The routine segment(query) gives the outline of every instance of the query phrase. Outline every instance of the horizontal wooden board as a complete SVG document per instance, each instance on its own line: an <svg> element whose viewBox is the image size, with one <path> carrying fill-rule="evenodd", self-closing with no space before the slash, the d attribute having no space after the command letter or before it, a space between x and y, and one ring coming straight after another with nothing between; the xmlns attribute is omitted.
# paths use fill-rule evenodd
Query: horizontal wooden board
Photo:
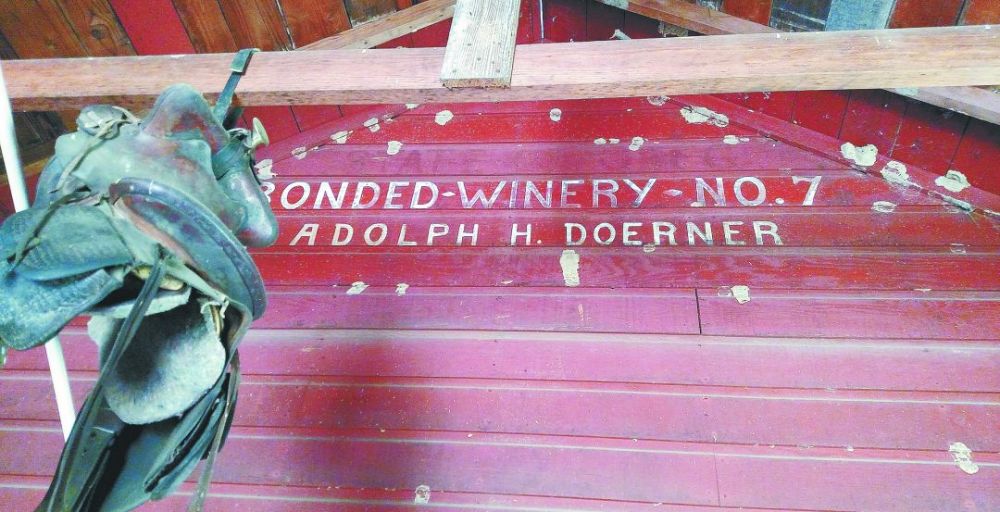
<svg viewBox="0 0 1000 512"><path fill-rule="evenodd" d="M1000 56L995 33L976 27L949 27L893 31L731 35L711 38L673 38L602 42L521 45L516 53L511 88L444 88L438 79L443 49L332 50L307 52L265 52L255 57L253 70L242 79L240 97L245 105L360 104L399 102L447 102L633 96L664 94L706 94L750 91L813 90L984 85L1000 82ZM210 96L219 93L228 73L229 55L189 55L181 57L127 57L87 60L87 76L72 73L81 64L73 59L24 60L8 63L6 73L15 109L71 108L97 102L146 105L179 75ZM301 80L286 80L291 69ZM723 56L706 63L705 54ZM891 39L891 48L882 42Z"/></svg>
<svg viewBox="0 0 1000 512"><path fill-rule="evenodd" d="M527 210L555 210L552 220L559 220L561 214L621 211L646 216L696 209L703 212L718 209L738 214L798 214L811 213L868 215L878 203L886 215L897 212L902 215L923 213L931 217L948 211L940 200L893 186L883 180L852 172L815 170L809 171L759 171L660 172L628 173L617 171L597 175L431 176L412 175L398 176L284 177L281 173L263 187L278 217L298 218L304 215L321 215L332 221L343 219L335 213L360 214L382 212L406 213L416 219L459 210L474 210L466 220L489 222L498 218L494 214L504 211L523 213ZM915 204L933 206L929 208L914 208Z"/></svg>
<svg viewBox="0 0 1000 512"><path fill-rule="evenodd" d="M977 223L962 211L948 212L941 206L898 208L892 213L881 213L868 208L860 211L835 208L773 208L733 208L635 209L626 206L613 210L558 209L467 211L457 210L407 211L390 210L374 212L344 210L334 216L320 212L289 213L278 217L280 234L275 246L267 251L281 251L304 246L323 247L334 252L339 247L367 246L389 248L424 247L545 247L588 248L605 246L669 251L677 247L714 246L722 254L730 247L837 247L845 250L852 247L959 247L963 246L1000 247L1000 229L986 218ZM817 226L816 217L821 215L825 221Z"/></svg>
<svg viewBox="0 0 1000 512"><path fill-rule="evenodd" d="M974 454L980 469L973 479L957 467L946 447L930 452L766 447L556 436L441 433L236 428L216 465L215 478L220 483L367 488L413 489L422 484L441 490L495 494L522 494L699 505L756 506L793 506L811 509L849 509L858 504L876 510L911 510L930 505L931 510L991 509L997 502L995 490L1000 483L1000 458L990 453ZM0 454L0 462L17 474L41 476L39 461L56 459L59 433L53 423L27 425L4 423L0 429L0 440L13 449ZM810 489L839 489L835 482L845 482L854 492L810 492ZM268 464L247 464L245 460L269 460ZM772 490L785 485L781 494Z"/></svg>
<svg viewBox="0 0 1000 512"><path fill-rule="evenodd" d="M934 339L972 339L995 338L1000 330L1000 292L983 292L958 296L950 294L920 291L885 293L876 292L847 294L842 292L761 290L757 292L751 287L749 303L739 304L729 289L699 290L699 311L703 333L719 335L734 334L762 336L856 337L861 336L900 338L919 337Z"/></svg>
<svg viewBox="0 0 1000 512"><path fill-rule="evenodd" d="M1000 261L995 250L979 250L973 247L893 250L884 248L844 250L831 248L726 248L722 255L717 248L672 247L648 253L640 247L626 248L579 248L582 286L607 287L711 287L741 284L769 288L910 290L927 288L938 290L990 290L1000 288ZM420 248L416 249L356 248L331 251L327 248L297 247L294 252L274 252L256 253L255 260L270 285L333 285L348 286L356 280L383 287L406 282L412 286L566 286L559 264L562 248Z"/></svg>
<svg viewBox="0 0 1000 512"><path fill-rule="evenodd" d="M225 512L265 509L271 512L369 512L373 510L413 510L417 489L363 489L260 486L215 483L209 490L206 506L209 510ZM597 512L641 512L655 505L658 512L688 512L690 506L658 502L654 504L650 503L537 496L466 493L431 488L430 499L435 511L458 512L472 510L502 510L512 512L536 512L540 510L567 510ZM48 486L48 479L39 477L5 476L0 478L0 500L15 510L29 510L37 505ZM193 485L185 484L179 491L160 502L152 502L142 507L144 512L171 512L185 508L193 492ZM698 509L708 512L773 512L770 510L740 507L705 506ZM804 512L790 509L786 512Z"/></svg>
<svg viewBox="0 0 1000 512"><path fill-rule="evenodd" d="M292 148L284 155L272 155L272 171L280 178L302 177L379 176L449 176L536 175L540 174L590 176L606 174L665 172L720 172L734 170L759 171L792 170L847 170L848 166L772 141L756 137L739 144L725 144L721 137L709 140L675 141L651 141L636 152L627 150L630 140L624 144L599 146L589 142L563 143L533 143L529 152L523 144L510 143L454 144L403 144L397 155L387 155L388 144L328 146L330 139L324 135L323 146L311 146L305 158L294 158L291 154Z"/></svg>
<svg viewBox="0 0 1000 512"><path fill-rule="evenodd" d="M509 381L475 379L268 377L245 376L233 425L245 427L298 428L381 429L392 431L452 431L620 438L731 444L937 450L960 438L982 451L1000 451L1000 432L995 427L994 415L1000 410L1000 394L978 394L761 389L579 382ZM19 372L0 377L1 397L16 392L17 399L4 398L0 419L56 420L48 374ZM97 374L89 373L71 381L77 392L92 388ZM615 411L611 414L576 415L580 411Z"/></svg>
<svg viewBox="0 0 1000 512"><path fill-rule="evenodd" d="M692 290L596 290L501 288L437 288L407 289L403 295L398 286L361 288L364 283L334 288L312 287L292 290L271 288L267 313L254 324L262 328L357 328L515 330L524 331L649 332L698 333L698 318Z"/></svg>
<svg viewBox="0 0 1000 512"><path fill-rule="evenodd" d="M928 391L941 392L994 392L1000 388L1000 374L994 370L1000 362L1000 346L993 341L782 338L723 337L699 335L652 335L597 333L525 333L502 331L416 331L296 329L273 329L253 328L242 345L241 357L244 374L319 378L323 376L382 377L471 378L558 381L618 382L735 387ZM69 366L73 371L96 371L98 360L95 346L81 327L70 327L62 336ZM44 371L47 367L42 349L10 353L7 367L12 371Z"/></svg>

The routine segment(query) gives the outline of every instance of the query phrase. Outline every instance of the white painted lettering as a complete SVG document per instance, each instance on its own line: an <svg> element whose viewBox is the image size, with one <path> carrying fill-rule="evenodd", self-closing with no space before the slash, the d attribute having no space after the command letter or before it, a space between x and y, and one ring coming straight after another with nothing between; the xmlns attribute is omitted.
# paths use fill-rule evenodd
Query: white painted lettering
<svg viewBox="0 0 1000 512"><path fill-rule="evenodd" d="M648 194L652 189L657 179L649 179L643 187L641 188L630 179L623 179L624 182L637 193L637 197L632 204L632 208L639 208Z"/></svg>
<svg viewBox="0 0 1000 512"><path fill-rule="evenodd" d="M560 208L580 208L581 206L576 203L569 203L568 200L570 197L575 196L578 192L569 190L571 186L581 185L585 182L582 180L563 180L561 185L560 204Z"/></svg>
<svg viewBox="0 0 1000 512"><path fill-rule="evenodd" d="M711 196L716 206L725 206L726 202L724 186L722 178L715 178L716 184L714 189L702 178L696 178L696 192L697 202L702 206L707 206L706 191Z"/></svg>
<svg viewBox="0 0 1000 512"><path fill-rule="evenodd" d="M744 206L759 206L765 202L767 196L765 187L762 181L755 177L743 177L736 180L734 184L734 194L739 203ZM743 185L748 183L752 184L757 189L755 198L751 200L744 195L743 189Z"/></svg>
<svg viewBox="0 0 1000 512"><path fill-rule="evenodd" d="M393 201L402 197L402 192L397 192L397 188L407 187L411 184L408 182L403 182L391 181L388 185L384 205L384 209L403 209L403 204L395 204Z"/></svg>
<svg viewBox="0 0 1000 512"><path fill-rule="evenodd" d="M734 240L733 237L739 235L740 231L734 228L744 225L744 222L736 221L730 222L723 222L723 232L725 240L725 244L730 246L737 245L746 245L746 242L741 240Z"/></svg>
<svg viewBox="0 0 1000 512"><path fill-rule="evenodd" d="M695 237L701 238L702 241L707 245L714 245L713 239L712 228L709 222L704 222L704 231L699 230L698 225L692 222L687 222L686 225L688 237L688 245L692 246L696 245Z"/></svg>
<svg viewBox="0 0 1000 512"><path fill-rule="evenodd" d="M633 237L638 236L638 232L634 228L642 227L643 223L629 222L624 222L622 228L622 244L626 246L638 246L642 245L642 240L634 240Z"/></svg>
<svg viewBox="0 0 1000 512"><path fill-rule="evenodd" d="M653 222L654 244L658 246L663 246L663 237L667 237L669 245L676 246L677 244L675 237L676 226L669 222Z"/></svg>
<svg viewBox="0 0 1000 512"><path fill-rule="evenodd" d="M320 183L316 198L313 205L313 209L322 209L324 200L329 204L329 208L334 209L341 209L348 185L346 182L341 182L336 196L334 196L331 184L325 181Z"/></svg>
<svg viewBox="0 0 1000 512"><path fill-rule="evenodd" d="M515 247L517 244L517 240L519 237L523 237L526 246L530 246L532 242L531 237L531 232L532 226L530 223L526 225L523 231L518 230L519 225L517 223L513 223L511 230L510 245Z"/></svg>
<svg viewBox="0 0 1000 512"><path fill-rule="evenodd" d="M311 186L305 182L298 181L290 184L284 189L281 195L281 204L284 209L296 209L306 202L310 194ZM302 189L301 196L294 202L288 200L292 190L296 189L297 188Z"/></svg>
<svg viewBox="0 0 1000 512"><path fill-rule="evenodd" d="M778 246L784 245L782 240L778 233L778 227L775 223L767 221L753 221L754 232L757 245L761 246L765 245L763 239L764 235L770 236L774 244Z"/></svg>
<svg viewBox="0 0 1000 512"><path fill-rule="evenodd" d="M479 224L473 224L472 231L466 232L466 224L460 224L457 240L457 245L463 245L463 238L471 238L471 246L476 246L478 241Z"/></svg>
<svg viewBox="0 0 1000 512"><path fill-rule="evenodd" d="M551 208L552 204L552 186L553 182L550 180L546 182L546 187L544 197L541 193L533 181L525 181L525 187L524 208L530 208L532 202L531 198L532 194L542 207L547 208Z"/></svg>
<svg viewBox="0 0 1000 512"><path fill-rule="evenodd" d="M350 243L353 237L354 230L352 225L347 224L337 223L335 226L334 233L331 241L331 245L336 246L345 246ZM341 233L345 233L342 237Z"/></svg>
<svg viewBox="0 0 1000 512"><path fill-rule="evenodd" d="M417 181L415 184L414 193L412 198L410 207L413 209L427 209L432 207L436 202L439 196L439 189L435 183L426 181ZM426 190L430 192L430 197L425 201L421 203L421 194Z"/></svg>
<svg viewBox="0 0 1000 512"><path fill-rule="evenodd" d="M397 246L417 246L417 241L406 240L407 224L402 224L399 235L397 239Z"/></svg>
<svg viewBox="0 0 1000 512"><path fill-rule="evenodd" d="M434 239L441 236L445 235L449 232L450 228L447 224L440 224L434 223L429 226L427 240L427 245L430 246L434 244Z"/></svg>
<svg viewBox="0 0 1000 512"><path fill-rule="evenodd" d="M372 246L377 246L382 244L388 236L388 226L383 223L377 223L369 226L364 233L364 239L367 245ZM377 239L372 239L372 234L376 229L380 231L380 233Z"/></svg>
<svg viewBox="0 0 1000 512"><path fill-rule="evenodd" d="M609 200L609 206L612 208L618 208L618 201L616 193L619 189L619 186L616 180L608 179L595 179L592 184L592 202L593 208L600 208L600 197L605 195Z"/></svg>
<svg viewBox="0 0 1000 512"><path fill-rule="evenodd" d="M352 204L352 209L367 209L372 207L377 203L381 190L380 185L374 182L363 181L358 183L354 196ZM362 202L366 190L371 190L372 196L370 199L363 203Z"/></svg>
<svg viewBox="0 0 1000 512"><path fill-rule="evenodd" d="M613 243L617 234L616 230L612 224L608 223L601 223L594 228L593 238L598 244L607 246ZM608 232L607 237L602 237L601 234L602 229Z"/></svg>
<svg viewBox="0 0 1000 512"><path fill-rule="evenodd" d="M307 223L302 226L299 231L289 244L292 246L298 245L301 238L306 238L306 245L311 246L315 245L315 239L318 232L319 224L315 224Z"/></svg>
<svg viewBox="0 0 1000 512"><path fill-rule="evenodd" d="M507 182L501 180L494 190L488 201L486 197L484 189L477 189L474 193L472 198L470 199L466 190L464 182L459 181L457 184L459 188L462 203L464 208L474 208L477 202L486 208L491 208L500 195Z"/></svg>
<svg viewBox="0 0 1000 512"><path fill-rule="evenodd" d="M564 223L566 236L565 237L565 242L567 246L578 246L583 245L587 237L587 230L582 224L574 223ZM576 234L574 237L574 231Z"/></svg>

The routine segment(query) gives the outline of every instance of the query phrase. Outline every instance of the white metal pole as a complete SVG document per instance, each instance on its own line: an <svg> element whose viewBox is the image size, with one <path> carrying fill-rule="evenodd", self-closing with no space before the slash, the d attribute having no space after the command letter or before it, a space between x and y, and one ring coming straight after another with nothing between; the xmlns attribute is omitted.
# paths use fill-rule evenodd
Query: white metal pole
<svg viewBox="0 0 1000 512"><path fill-rule="evenodd" d="M12 108L2 70L2 62L0 62L0 149L2 153L15 210L20 211L29 207L28 195L18 150L14 126ZM74 423L76 414L64 357L59 339L56 337L44 344L55 393L56 402L64 437L68 437Z"/></svg>

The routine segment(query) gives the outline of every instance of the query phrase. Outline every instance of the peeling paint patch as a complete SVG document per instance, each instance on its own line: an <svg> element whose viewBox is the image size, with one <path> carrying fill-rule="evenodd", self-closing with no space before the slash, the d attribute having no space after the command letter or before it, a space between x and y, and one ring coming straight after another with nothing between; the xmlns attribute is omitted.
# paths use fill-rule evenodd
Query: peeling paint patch
<svg viewBox="0 0 1000 512"><path fill-rule="evenodd" d="M380 129L379 118L370 118L362 124L369 129L373 133L378 132Z"/></svg>
<svg viewBox="0 0 1000 512"><path fill-rule="evenodd" d="M667 196L676 197L682 195L683 192L679 190L675 189L670 189L665 192Z"/></svg>
<svg viewBox="0 0 1000 512"><path fill-rule="evenodd" d="M580 285L579 268L580 257L575 250L567 249L562 252L559 260L563 275L566 287L576 287Z"/></svg>
<svg viewBox="0 0 1000 512"><path fill-rule="evenodd" d="M353 132L349 131L338 131L330 136L330 139L337 144L344 144L347 142L348 136Z"/></svg>
<svg viewBox="0 0 1000 512"><path fill-rule="evenodd" d="M416 504L426 504L430 502L431 496L431 488L427 485L420 485L415 489L414 502Z"/></svg>
<svg viewBox="0 0 1000 512"><path fill-rule="evenodd" d="M875 145L871 144L859 147L849 142L845 142L841 147L842 156L846 159L862 167L870 167L876 163L878 154L878 149Z"/></svg>
<svg viewBox="0 0 1000 512"><path fill-rule="evenodd" d="M627 147L631 151L638 151L642 147L645 142L645 138L636 136L632 138L630 145Z"/></svg>
<svg viewBox="0 0 1000 512"><path fill-rule="evenodd" d="M625 40L629 40L632 38L626 34L621 30L616 28L613 33L610 39Z"/></svg>
<svg viewBox="0 0 1000 512"><path fill-rule="evenodd" d="M396 290L395 292L397 296L404 296L406 293L409 286L407 283L398 283L396 286Z"/></svg>
<svg viewBox="0 0 1000 512"><path fill-rule="evenodd" d="M940 198L948 204L956 208L961 211L965 211L970 212L975 210L972 204L966 201L960 200L950 196L941 194Z"/></svg>
<svg viewBox="0 0 1000 512"><path fill-rule="evenodd" d="M501 283L503 285L509 285L513 283L514 281L511 279L504 279L506 280L502 280Z"/></svg>
<svg viewBox="0 0 1000 512"><path fill-rule="evenodd" d="M967 474L975 474L979 471L979 467L972 459L972 451L963 442L952 442L949 447L949 452L960 469Z"/></svg>
<svg viewBox="0 0 1000 512"><path fill-rule="evenodd" d="M967 254L966 245L959 243L951 243L950 246L950 251L954 254Z"/></svg>
<svg viewBox="0 0 1000 512"><path fill-rule="evenodd" d="M681 108L680 113L689 124L709 124L720 127L725 127L729 125L729 120L727 116L715 112L704 107L692 106Z"/></svg>
<svg viewBox="0 0 1000 512"><path fill-rule="evenodd" d="M443 126L453 119L454 115L450 110L443 110L438 112L435 116L435 123L439 125Z"/></svg>
<svg viewBox="0 0 1000 512"><path fill-rule="evenodd" d="M881 171L881 174L885 180L894 185L898 185L906 187L911 185L906 165L897 161L889 161Z"/></svg>
<svg viewBox="0 0 1000 512"><path fill-rule="evenodd" d="M655 252L656 248L655 244L650 243L646 243L648 244L643 245L643 252L649 254L647 253L651 253Z"/></svg>
<svg viewBox="0 0 1000 512"><path fill-rule="evenodd" d="M897 205L891 202L885 201L878 201L873 203L872 210L876 212L883 213L892 213L896 210Z"/></svg>
<svg viewBox="0 0 1000 512"><path fill-rule="evenodd" d="M352 283L352 287L348 289L346 293L348 295L358 295L365 291L369 286L362 281Z"/></svg>
<svg viewBox="0 0 1000 512"><path fill-rule="evenodd" d="M945 174L947 175L936 178L935 184L951 192L956 193L963 191L971 186L966 176L959 171L954 170L950 170Z"/></svg>
<svg viewBox="0 0 1000 512"><path fill-rule="evenodd" d="M594 140L594 144L597 145L604 145L608 143L608 142L606 139L602 138L598 138Z"/></svg>
<svg viewBox="0 0 1000 512"><path fill-rule="evenodd" d="M307 147L297 147L291 151L291 155L297 159L300 160L304 159L307 155Z"/></svg>
<svg viewBox="0 0 1000 512"><path fill-rule="evenodd" d="M736 299L739 304L746 304L751 301L750 294L750 288L745 285L738 285L731 287L732 296Z"/></svg>
<svg viewBox="0 0 1000 512"><path fill-rule="evenodd" d="M620 139L616 138L609 138L608 141L611 144L618 144L621 142Z"/></svg>
<svg viewBox="0 0 1000 512"><path fill-rule="evenodd" d="M387 145L387 155L394 155L398 154L400 150L403 146L402 142L394 140L390 140Z"/></svg>
<svg viewBox="0 0 1000 512"><path fill-rule="evenodd" d="M645 99L648 103L654 106L662 106L670 100L670 96L660 95L658 96L649 96Z"/></svg>
<svg viewBox="0 0 1000 512"><path fill-rule="evenodd" d="M723 143L730 145L737 145L741 143L749 142L751 140L746 137L740 137L733 135L726 135L723 139Z"/></svg>
<svg viewBox="0 0 1000 512"><path fill-rule="evenodd" d="M406 103L405 105L408 110L412 110L420 106L420 104L418 103Z"/></svg>
<svg viewBox="0 0 1000 512"><path fill-rule="evenodd" d="M265 181L273 179L274 175L272 171L273 165L273 159L264 159L254 165L258 179Z"/></svg>
<svg viewBox="0 0 1000 512"><path fill-rule="evenodd" d="M561 109L557 108L552 108L549 113L549 115L550 119L554 122L559 122L561 119L562 113Z"/></svg>

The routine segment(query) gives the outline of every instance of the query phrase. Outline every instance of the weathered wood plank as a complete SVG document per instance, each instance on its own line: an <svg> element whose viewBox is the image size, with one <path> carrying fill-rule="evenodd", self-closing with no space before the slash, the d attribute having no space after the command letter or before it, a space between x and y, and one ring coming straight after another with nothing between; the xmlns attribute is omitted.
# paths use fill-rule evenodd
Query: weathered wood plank
<svg viewBox="0 0 1000 512"><path fill-rule="evenodd" d="M441 70L441 82L446 87L510 87L514 59L516 33L520 8L520 0L458 0Z"/></svg>
<svg viewBox="0 0 1000 512"><path fill-rule="evenodd" d="M351 29L351 23L342 0L281 0L282 11L295 48L300 48L322 39Z"/></svg>
<svg viewBox="0 0 1000 512"><path fill-rule="evenodd" d="M521 46L516 54L511 88L446 88L439 82L443 49L407 49L311 52L267 52L256 56L254 66L240 84L240 97L246 105L286 104L498 101L726 92L980 85L1000 82L1000 31L974 26L889 31L735 35L715 38L682 38ZM210 96L219 91L228 74L230 55L194 55L178 57L126 57L87 60L87 75L78 73L80 62L73 59L32 60L8 63L7 70L11 96L18 110L28 110L72 107L107 101L132 104L150 101L179 75ZM291 82L286 78L292 70L300 79ZM708 53L716 57L706 62Z"/></svg>
<svg viewBox="0 0 1000 512"><path fill-rule="evenodd" d="M776 29L718 11L702 5L687 2L680 0L630 0L626 2L611 0L598 0L599 2L616 7L623 8L631 12L700 33L710 35L764 33L779 32Z"/></svg>
<svg viewBox="0 0 1000 512"><path fill-rule="evenodd" d="M412 7L407 8L355 27L350 30L300 47L299 49L308 50L359 49L370 48L452 17L456 0L428 0Z"/></svg>
<svg viewBox="0 0 1000 512"><path fill-rule="evenodd" d="M361 25L379 17L396 11L398 7L398 0L343 0L351 21L354 26Z"/></svg>
<svg viewBox="0 0 1000 512"><path fill-rule="evenodd" d="M616 2L612 0L597 0L607 4L625 8L633 12L705 34L719 35L724 34L765 33L779 32L778 29L680 0L634 0L626 2ZM1000 124L1000 101L995 97L985 96L983 90L975 87L932 87L922 88L909 87L892 91L932 105L952 110L996 124ZM880 28L886 25L877 18L883 15L888 16L892 6L892 1L883 6L881 2L865 3L871 10L881 6L883 11L868 13L868 26L861 23L861 18L855 11L858 2L845 2L834 2L830 18L834 24L827 28L834 30L861 28ZM816 23L803 18L799 11L811 9L819 14L824 9L816 2L802 5L780 3L774 5L774 12L783 14L775 22L780 28L792 28L789 15L805 23Z"/></svg>

